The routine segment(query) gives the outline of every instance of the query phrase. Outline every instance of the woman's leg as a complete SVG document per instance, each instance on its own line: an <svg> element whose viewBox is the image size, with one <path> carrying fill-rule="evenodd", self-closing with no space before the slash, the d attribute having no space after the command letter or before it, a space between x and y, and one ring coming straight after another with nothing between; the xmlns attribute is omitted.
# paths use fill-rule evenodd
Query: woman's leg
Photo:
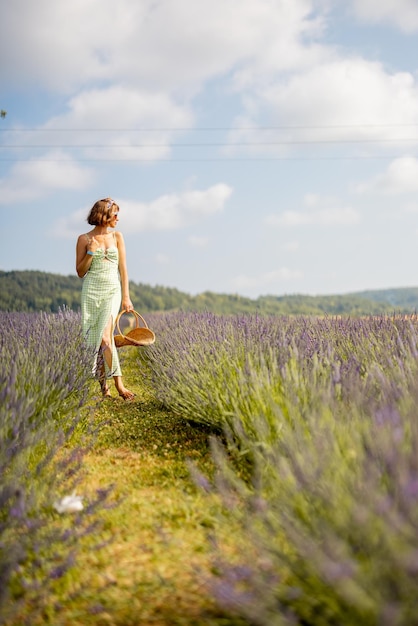
<svg viewBox="0 0 418 626"><path fill-rule="evenodd" d="M103 333L99 356L98 365L99 380L103 396L108 398L111 395L106 380L106 365L111 372L112 368L112 352L111 348L113 324L111 317Z"/></svg>
<svg viewBox="0 0 418 626"><path fill-rule="evenodd" d="M111 397L110 391L106 381L106 372L105 370L104 357L101 349L98 356L97 371L98 378L100 385L103 397Z"/></svg>
<svg viewBox="0 0 418 626"><path fill-rule="evenodd" d="M101 346L104 359L110 372L112 371L112 364L113 320L111 318L104 332ZM120 375L113 376L116 389L121 397L126 400L130 400L136 395L126 388L123 383L122 376ZM107 387L107 392L103 395L111 395Z"/></svg>

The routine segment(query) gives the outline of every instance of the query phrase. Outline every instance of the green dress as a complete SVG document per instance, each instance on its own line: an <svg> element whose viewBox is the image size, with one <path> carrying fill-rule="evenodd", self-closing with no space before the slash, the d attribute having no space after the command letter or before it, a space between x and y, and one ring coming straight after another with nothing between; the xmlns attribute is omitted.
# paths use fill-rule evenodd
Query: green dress
<svg viewBox="0 0 418 626"><path fill-rule="evenodd" d="M95 360L93 366L93 373L96 374L97 368L97 359L104 331L111 317L113 326L120 310L121 302L121 288L119 272L119 260L118 249L116 243L106 249L99 248L94 252L91 265L83 280L81 299L82 327L84 336L88 345L95 349ZM122 376L117 350L112 336L112 368L105 363L106 377Z"/></svg>

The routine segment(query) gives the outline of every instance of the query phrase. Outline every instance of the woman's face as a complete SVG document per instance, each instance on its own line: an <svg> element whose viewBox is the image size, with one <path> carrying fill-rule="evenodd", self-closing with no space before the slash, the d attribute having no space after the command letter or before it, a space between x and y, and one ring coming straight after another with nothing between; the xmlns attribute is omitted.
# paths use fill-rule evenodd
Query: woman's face
<svg viewBox="0 0 418 626"><path fill-rule="evenodd" d="M108 226L111 228L115 228L117 225L118 221L118 217L119 211L116 209L114 209L111 214L109 218Z"/></svg>

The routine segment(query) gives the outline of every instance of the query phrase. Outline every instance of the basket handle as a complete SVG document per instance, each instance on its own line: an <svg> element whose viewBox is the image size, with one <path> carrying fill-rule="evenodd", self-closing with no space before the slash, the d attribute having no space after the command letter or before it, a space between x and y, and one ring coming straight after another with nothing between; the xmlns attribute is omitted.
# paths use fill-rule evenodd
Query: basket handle
<svg viewBox="0 0 418 626"><path fill-rule="evenodd" d="M145 328L148 328L147 324L145 320L137 311L133 310L131 311L121 310L118 315L115 323L118 333L118 334L122 335L122 333L120 329L119 322L123 314L132 314L135 316L136 324L136 328L139 328L139 319L141 319L143 323Z"/></svg>

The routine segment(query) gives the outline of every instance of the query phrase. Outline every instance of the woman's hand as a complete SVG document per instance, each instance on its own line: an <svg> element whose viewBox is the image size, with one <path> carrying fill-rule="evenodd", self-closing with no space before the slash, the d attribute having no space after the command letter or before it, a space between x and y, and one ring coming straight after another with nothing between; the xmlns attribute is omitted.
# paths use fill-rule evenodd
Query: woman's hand
<svg viewBox="0 0 418 626"><path fill-rule="evenodd" d="M133 305L129 297L126 297L122 299L122 307L121 305L122 310L127 310L125 311L130 312L134 310L134 309Z"/></svg>
<svg viewBox="0 0 418 626"><path fill-rule="evenodd" d="M88 239L87 250L93 252L95 252L100 246L100 245L96 238L94 236Z"/></svg>

